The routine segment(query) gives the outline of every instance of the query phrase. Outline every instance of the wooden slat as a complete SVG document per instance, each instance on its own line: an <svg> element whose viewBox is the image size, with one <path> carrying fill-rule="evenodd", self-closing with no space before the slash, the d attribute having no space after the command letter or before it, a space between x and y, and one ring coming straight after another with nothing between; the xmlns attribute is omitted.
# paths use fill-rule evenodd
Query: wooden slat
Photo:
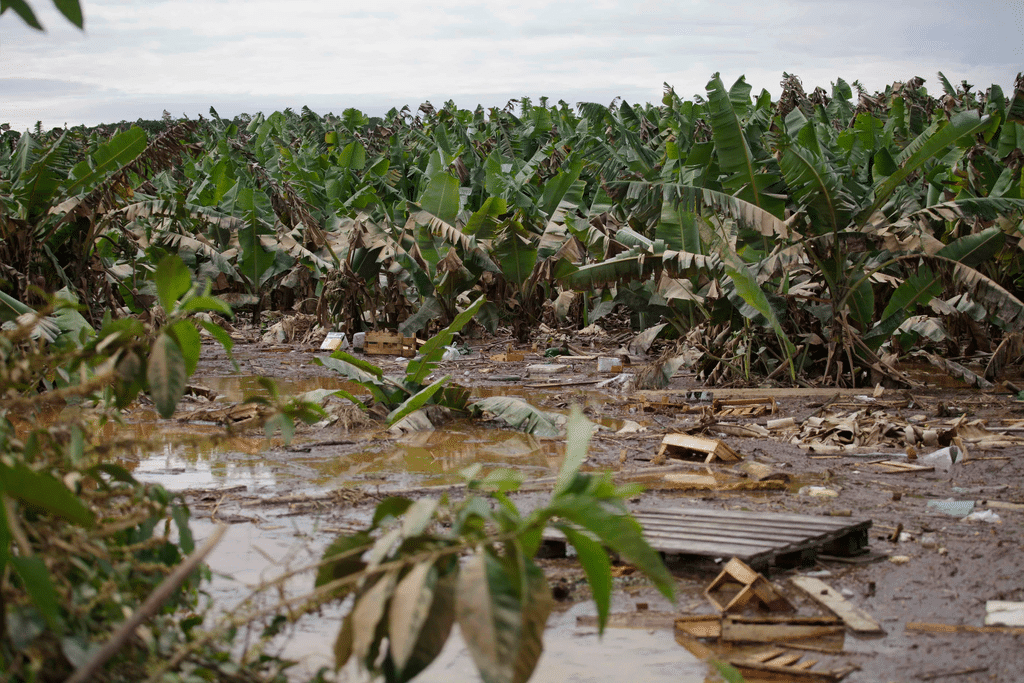
<svg viewBox="0 0 1024 683"><path fill-rule="evenodd" d="M816 578L798 576L791 579L792 583L805 592L812 598L829 609L842 619L850 629L860 633L885 633L878 622L865 612L849 602L827 584Z"/></svg>

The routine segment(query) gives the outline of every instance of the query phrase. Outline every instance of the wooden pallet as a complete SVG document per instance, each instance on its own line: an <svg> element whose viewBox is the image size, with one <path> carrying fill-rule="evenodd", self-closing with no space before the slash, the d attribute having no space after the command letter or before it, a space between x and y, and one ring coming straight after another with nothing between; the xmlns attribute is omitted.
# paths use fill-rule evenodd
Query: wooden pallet
<svg viewBox="0 0 1024 683"><path fill-rule="evenodd" d="M751 512L678 507L658 509L641 509L633 514L643 528L645 538L653 548L663 553L721 558L735 557L756 568L765 568L771 565L790 567L811 562L819 554L847 557L863 554L867 548L871 520L852 521L848 518L825 517L764 512ZM564 554L565 538L558 530L545 531L544 540L553 546L547 552L552 555Z"/></svg>

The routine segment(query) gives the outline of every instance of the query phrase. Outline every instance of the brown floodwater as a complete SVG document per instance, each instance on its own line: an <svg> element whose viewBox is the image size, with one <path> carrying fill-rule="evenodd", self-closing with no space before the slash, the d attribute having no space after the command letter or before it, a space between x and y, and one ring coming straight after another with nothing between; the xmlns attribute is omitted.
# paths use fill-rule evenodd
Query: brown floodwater
<svg viewBox="0 0 1024 683"><path fill-rule="evenodd" d="M373 433L337 435L320 432L300 434L287 451L278 437L269 441L259 433L222 438L220 426L159 420L151 410L130 413L128 425L108 425L100 435L106 440L134 438L148 443L119 457L139 480L161 484L170 490L221 489L243 485L251 492L272 494L281 490L311 492L357 486L424 486L461 482L460 471L472 464L518 469L527 480L556 474L564 453L564 439L541 439L520 432L459 420L441 429L410 434L397 439L374 439ZM593 602L583 602L551 615L544 637L545 651L531 681L545 682L630 680L642 672L643 681L683 683L710 682L707 665L676 644L671 630L609 629L599 638L596 629L576 626L577 616L596 614ZM265 522L234 524L207 560L215 576L209 591L218 611L228 612L248 599L252 588L294 567L315 562L336 533L313 515L271 516ZM319 615L305 617L274 644L282 655L302 662L291 674L294 680L305 680L322 666L333 668L332 647L344 609L340 605L325 608ZM415 680L425 683L480 680L457 626L440 657ZM254 377L203 377L201 384L219 393L218 401L236 402L263 390ZM559 395L559 400L590 406L597 423L616 430L622 421L600 418L600 407L606 396L574 388ZM314 378L300 381L277 381L282 394L298 394L315 389L353 388L336 378ZM515 386L479 391L475 395L516 395L538 404L546 398L535 389ZM312 589L312 575L307 573L289 580L284 589L292 596ZM618 592L613 597L613 611L633 610L631 597ZM197 540L209 534L213 526L205 518L192 522ZM341 672L342 680L362 681L368 678L352 664ZM316 445L334 439L355 442L340 447ZM651 609L671 609L667 604L651 603Z"/></svg>

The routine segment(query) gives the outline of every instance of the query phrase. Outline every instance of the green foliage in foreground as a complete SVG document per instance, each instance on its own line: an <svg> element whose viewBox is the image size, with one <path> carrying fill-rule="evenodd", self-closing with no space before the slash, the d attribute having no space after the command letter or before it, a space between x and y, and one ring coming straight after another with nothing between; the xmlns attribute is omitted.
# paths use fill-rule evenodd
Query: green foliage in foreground
<svg viewBox="0 0 1024 683"><path fill-rule="evenodd" d="M483 680L489 683L521 683L529 679L542 652L542 638L552 599L547 579L533 561L546 528L558 529L575 549L594 595L601 631L608 618L612 580L608 550L616 552L640 568L666 597L674 599L674 582L658 555L643 538L640 526L625 509L624 500L640 492L636 486L616 487L608 474L583 474L578 471L587 453L593 425L575 407L567 425L566 457L549 503L524 515L506 495L520 486L521 474L499 469L478 480L479 466L470 471L470 490L489 492L487 498L475 495L454 506L443 506L437 500L393 498L381 502L368 529L338 537L326 552L316 581L319 591L339 598L354 594L353 607L343 619L335 645L336 667L341 668L351 657L372 674L390 682L409 681L436 659L456 621Z"/></svg>
<svg viewBox="0 0 1024 683"><path fill-rule="evenodd" d="M4 681L60 681L97 663L105 680L140 681L188 646L204 622L206 606L198 589L208 573L204 568L166 584L178 564L195 549L187 508L159 486L140 484L124 467L112 461L119 445L99 435L141 391L148 391L163 416L172 413L199 358L199 334L186 313L209 310L231 313L224 303L193 287L190 273L176 256L162 260L153 275L164 324L149 329L138 320L106 320L96 332L61 301L54 315L26 310L17 324L0 332L0 469L0 667ZM165 680L188 680L199 671L205 679L227 681L284 680L280 673L288 664L272 658L241 663L230 656L232 635L226 634L182 656ZM165 587L166 591L141 628L101 660L103 646L149 597ZM69 418L49 427L41 425L43 415L57 406L94 419ZM222 328L214 328L214 336L231 344ZM140 446L130 439L124 448Z"/></svg>

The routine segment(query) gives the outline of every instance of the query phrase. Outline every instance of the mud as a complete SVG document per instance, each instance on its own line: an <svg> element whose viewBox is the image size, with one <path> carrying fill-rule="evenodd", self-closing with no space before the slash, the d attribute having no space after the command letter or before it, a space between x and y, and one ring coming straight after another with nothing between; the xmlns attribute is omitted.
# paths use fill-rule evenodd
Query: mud
<svg viewBox="0 0 1024 683"><path fill-rule="evenodd" d="M754 438L716 435L750 462L762 463L789 483L777 491L669 490L654 487L630 502L637 507L693 505L724 509L843 515L873 520L869 555L854 562L818 559L814 566L770 571L767 576L810 616L821 612L788 583L788 576L824 570L823 580L883 625L885 636L865 638L847 634L842 655L822 657L822 662L859 667L844 680L854 683L936 680L961 681L1022 681L1024 653L1021 635L994 633L923 634L906 628L912 622L982 625L987 600L1024 601L1021 566L1024 561L1024 447L1018 443L987 448L969 444L969 459L949 471L885 473L871 461L907 459L905 445L890 442L852 452L811 453L780 434ZM470 463L518 468L540 484L514 496L517 504L529 508L545 498L543 479L556 474L563 448L559 440L539 439L495 426L457 422L432 432L393 438L382 428L339 423L330 427L301 431L290 447L253 432L207 443L176 445L176 435L216 431L217 427L162 421L142 412L129 417L147 438L153 429L167 441L160 450L124 456L138 477L186 492L196 519L229 522L234 528L211 564L221 574L216 595L228 606L242 597L241 587L301 555L313 559L337 532L364 524L377 501L388 494L460 496L458 471ZM662 435L698 424L700 413L647 412L642 402L685 402L688 390L711 391L714 398L775 397L777 414L722 420L738 426L793 416L799 422L839 402L855 403L872 389L701 388L692 376L680 372L663 392L623 392L595 386L610 375L597 374L596 360L555 359L571 368L557 375L529 376L526 367L547 360L527 347L523 363L498 363L488 357L508 341L471 343L477 353L442 365L435 375L449 374L479 395L515 394L547 410L567 412L574 403L604 429L595 434L587 467L637 473L659 466L656 455ZM576 616L593 613L581 572L571 560L542 560L563 603L546 636L547 653L534 680L616 680L643 670L645 680L718 681L707 666L674 642L671 630L609 631L599 644L592 628L576 627ZM258 388L254 375L271 376L286 393L344 386L334 373L312 363L317 349L249 344L236 346L237 371L223 352L206 345L195 383L215 390L219 401L238 401ZM1009 426L1008 436L1024 436L1024 405L1009 395L962 388L927 367L913 367L914 377L924 388L880 396L892 416L941 427L953 414L984 420L990 430ZM669 557L680 588L675 608L661 600L645 582L632 576L618 580L613 611L634 612L638 604L682 614L711 612L701 593L721 565L705 559ZM334 618L302 622L287 651L326 665L337 623ZM422 680L469 680L476 676L459 640L455 639ZM975 510L998 513L999 522L965 521L928 505L929 500L974 501ZM837 496L819 499L798 493L809 484L831 489ZM387 372L399 372L405 360L370 356ZM598 338L584 352L598 355L615 349ZM619 435L614 433L632 420L647 431ZM745 476L737 467L713 466L734 476ZM921 455L935 449L918 445Z"/></svg>

